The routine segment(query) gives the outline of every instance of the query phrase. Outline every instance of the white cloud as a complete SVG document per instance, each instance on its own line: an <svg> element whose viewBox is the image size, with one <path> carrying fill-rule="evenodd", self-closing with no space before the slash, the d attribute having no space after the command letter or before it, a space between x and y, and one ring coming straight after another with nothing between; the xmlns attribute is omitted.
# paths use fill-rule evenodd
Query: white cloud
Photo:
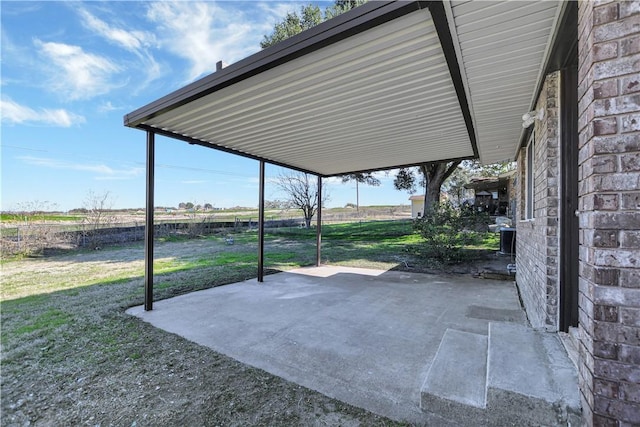
<svg viewBox="0 0 640 427"><path fill-rule="evenodd" d="M143 31L132 30L130 31L112 26L92 14L85 9L81 8L77 10L83 20L83 25L108 40L123 48L135 53L139 53L142 49L155 43L155 36L151 33Z"/></svg>
<svg viewBox="0 0 640 427"><path fill-rule="evenodd" d="M189 61L190 65L186 78L189 82L201 76L215 71L215 64L221 60L232 63L249 55L259 49L258 41L262 32L261 23L251 22L242 11L233 10L229 7L222 8L211 2L196 2L165 1L150 3L147 15L148 19L158 25L157 33L161 35L160 45L167 48L172 53Z"/></svg>
<svg viewBox="0 0 640 427"><path fill-rule="evenodd" d="M2 64L2 77L0 80L0 86L14 86L33 87L35 84L39 86L41 81L40 74L40 70L43 68L41 62L35 59L33 48L29 45L15 42L11 36L5 30L5 28L0 28L0 43L1 49L0 60ZM3 17L5 12L3 3L2 8Z"/></svg>
<svg viewBox="0 0 640 427"><path fill-rule="evenodd" d="M324 185L341 185L342 183L342 178L340 177L330 177L326 178L323 178L322 183Z"/></svg>
<svg viewBox="0 0 640 427"><path fill-rule="evenodd" d="M141 62L140 68L146 75L146 80L139 86L143 87L160 76L161 72L160 66L155 59L149 50L149 48L156 45L156 39L154 34L146 31L123 29L110 24L92 14L84 8L78 8L78 12L82 20L82 24L88 29L114 44L134 54Z"/></svg>
<svg viewBox="0 0 640 427"><path fill-rule="evenodd" d="M144 172L144 168L138 167L132 167L124 169L115 169L107 165L101 164L90 164L70 162L56 159L27 156L19 156L18 159L30 165L56 169L70 170L93 173L99 175L94 178L97 180L115 180L130 179L139 176Z"/></svg>
<svg viewBox="0 0 640 427"><path fill-rule="evenodd" d="M51 62L52 68L50 72L51 78L47 86L52 90L72 100L87 99L107 93L119 85L113 80L115 75L122 70L119 66L105 57L85 52L81 47L62 43L50 42L45 42L35 39L34 43L41 55Z"/></svg>
<svg viewBox="0 0 640 427"><path fill-rule="evenodd" d="M111 101L107 101L102 103L97 107L97 111L101 113L106 113L118 110L122 110L126 107L121 106L117 106L113 105Z"/></svg>
<svg viewBox="0 0 640 427"><path fill-rule="evenodd" d="M36 12L41 10L42 6L36 2L4 2L2 6L2 14L6 16L14 16Z"/></svg>
<svg viewBox="0 0 640 427"><path fill-rule="evenodd" d="M7 97L3 97L0 101L0 109L2 122L13 124L36 124L63 127L68 127L85 122L85 118L63 109L43 109L35 110L29 107L21 105Z"/></svg>

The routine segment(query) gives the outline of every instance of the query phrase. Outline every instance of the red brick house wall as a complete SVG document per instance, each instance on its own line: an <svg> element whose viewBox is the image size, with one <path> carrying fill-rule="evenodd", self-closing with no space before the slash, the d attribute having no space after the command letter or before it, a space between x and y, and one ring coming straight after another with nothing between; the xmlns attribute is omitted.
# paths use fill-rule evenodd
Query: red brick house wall
<svg viewBox="0 0 640 427"><path fill-rule="evenodd" d="M526 218L527 148L523 146L518 155L518 181L517 190L519 194L516 221L517 236L516 262L517 266L516 281L529 320L533 327L553 331L558 331L559 267L559 229L558 225L559 205L559 146L560 142L559 123L559 97L560 70L546 76L541 92L536 104L536 109L544 109L545 113L542 120L537 120L533 126L534 143L533 176L534 183L533 196L535 203L534 217L530 219Z"/></svg>
<svg viewBox="0 0 640 427"><path fill-rule="evenodd" d="M579 182L580 262L579 273L580 383L585 421L590 426L627 426L640 424L640 74L640 1L580 1L579 6L578 28L579 34Z"/></svg>

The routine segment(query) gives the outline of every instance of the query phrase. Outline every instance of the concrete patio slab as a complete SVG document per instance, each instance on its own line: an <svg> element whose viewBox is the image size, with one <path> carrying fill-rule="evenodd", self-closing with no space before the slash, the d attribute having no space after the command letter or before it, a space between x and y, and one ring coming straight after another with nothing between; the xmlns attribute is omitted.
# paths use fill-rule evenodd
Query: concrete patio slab
<svg viewBox="0 0 640 427"><path fill-rule="evenodd" d="M440 276L394 271L383 271L327 266L294 270L267 276L262 284L252 280L192 293L156 302L153 311L145 312L141 306L127 311L160 328L179 335L243 362L343 401L393 419L442 426L455 423L420 409L420 391L445 332L449 329L487 336L490 322L505 321L525 325L525 318L521 310L515 285L511 282L476 279L458 276Z"/></svg>

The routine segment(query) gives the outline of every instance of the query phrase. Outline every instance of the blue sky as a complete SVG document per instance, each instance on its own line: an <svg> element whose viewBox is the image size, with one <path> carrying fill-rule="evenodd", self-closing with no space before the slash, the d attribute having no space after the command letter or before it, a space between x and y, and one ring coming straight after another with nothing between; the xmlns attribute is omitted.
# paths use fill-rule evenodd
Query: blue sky
<svg viewBox="0 0 640 427"><path fill-rule="evenodd" d="M2 210L13 210L38 202L52 202L60 211L81 207L90 192L98 194L108 191L114 207L125 208L143 207L145 203L145 133L123 127L123 115L215 70L215 63L220 60L230 64L258 51L260 41L288 11L299 9L301 4L292 2L250 1L64 2L2 2L0 6L1 20L1 185L0 206ZM215 207L258 206L258 162L157 136L156 149L156 206L177 206L179 202L212 203ZM379 174L384 184L376 188L360 185L360 205L389 204L408 204L408 194L393 189L392 175ZM329 206L341 206L356 202L355 185L331 180L326 184L330 197ZM266 190L267 199L284 198L269 181ZM267 176L273 178L281 172L280 168L267 165ZM330 3L317 2L323 8Z"/></svg>

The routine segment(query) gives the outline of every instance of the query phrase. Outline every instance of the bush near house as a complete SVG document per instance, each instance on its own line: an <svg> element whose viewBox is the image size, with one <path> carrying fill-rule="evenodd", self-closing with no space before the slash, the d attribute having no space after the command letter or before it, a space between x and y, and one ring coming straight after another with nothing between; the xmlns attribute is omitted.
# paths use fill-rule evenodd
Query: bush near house
<svg viewBox="0 0 640 427"><path fill-rule="evenodd" d="M414 228L424 239L422 250L422 256L447 264L462 262L465 257L464 247L477 243L482 240L488 229L489 218L486 213L478 212L470 208L456 208L449 202L435 203L427 210L423 216L414 220Z"/></svg>

